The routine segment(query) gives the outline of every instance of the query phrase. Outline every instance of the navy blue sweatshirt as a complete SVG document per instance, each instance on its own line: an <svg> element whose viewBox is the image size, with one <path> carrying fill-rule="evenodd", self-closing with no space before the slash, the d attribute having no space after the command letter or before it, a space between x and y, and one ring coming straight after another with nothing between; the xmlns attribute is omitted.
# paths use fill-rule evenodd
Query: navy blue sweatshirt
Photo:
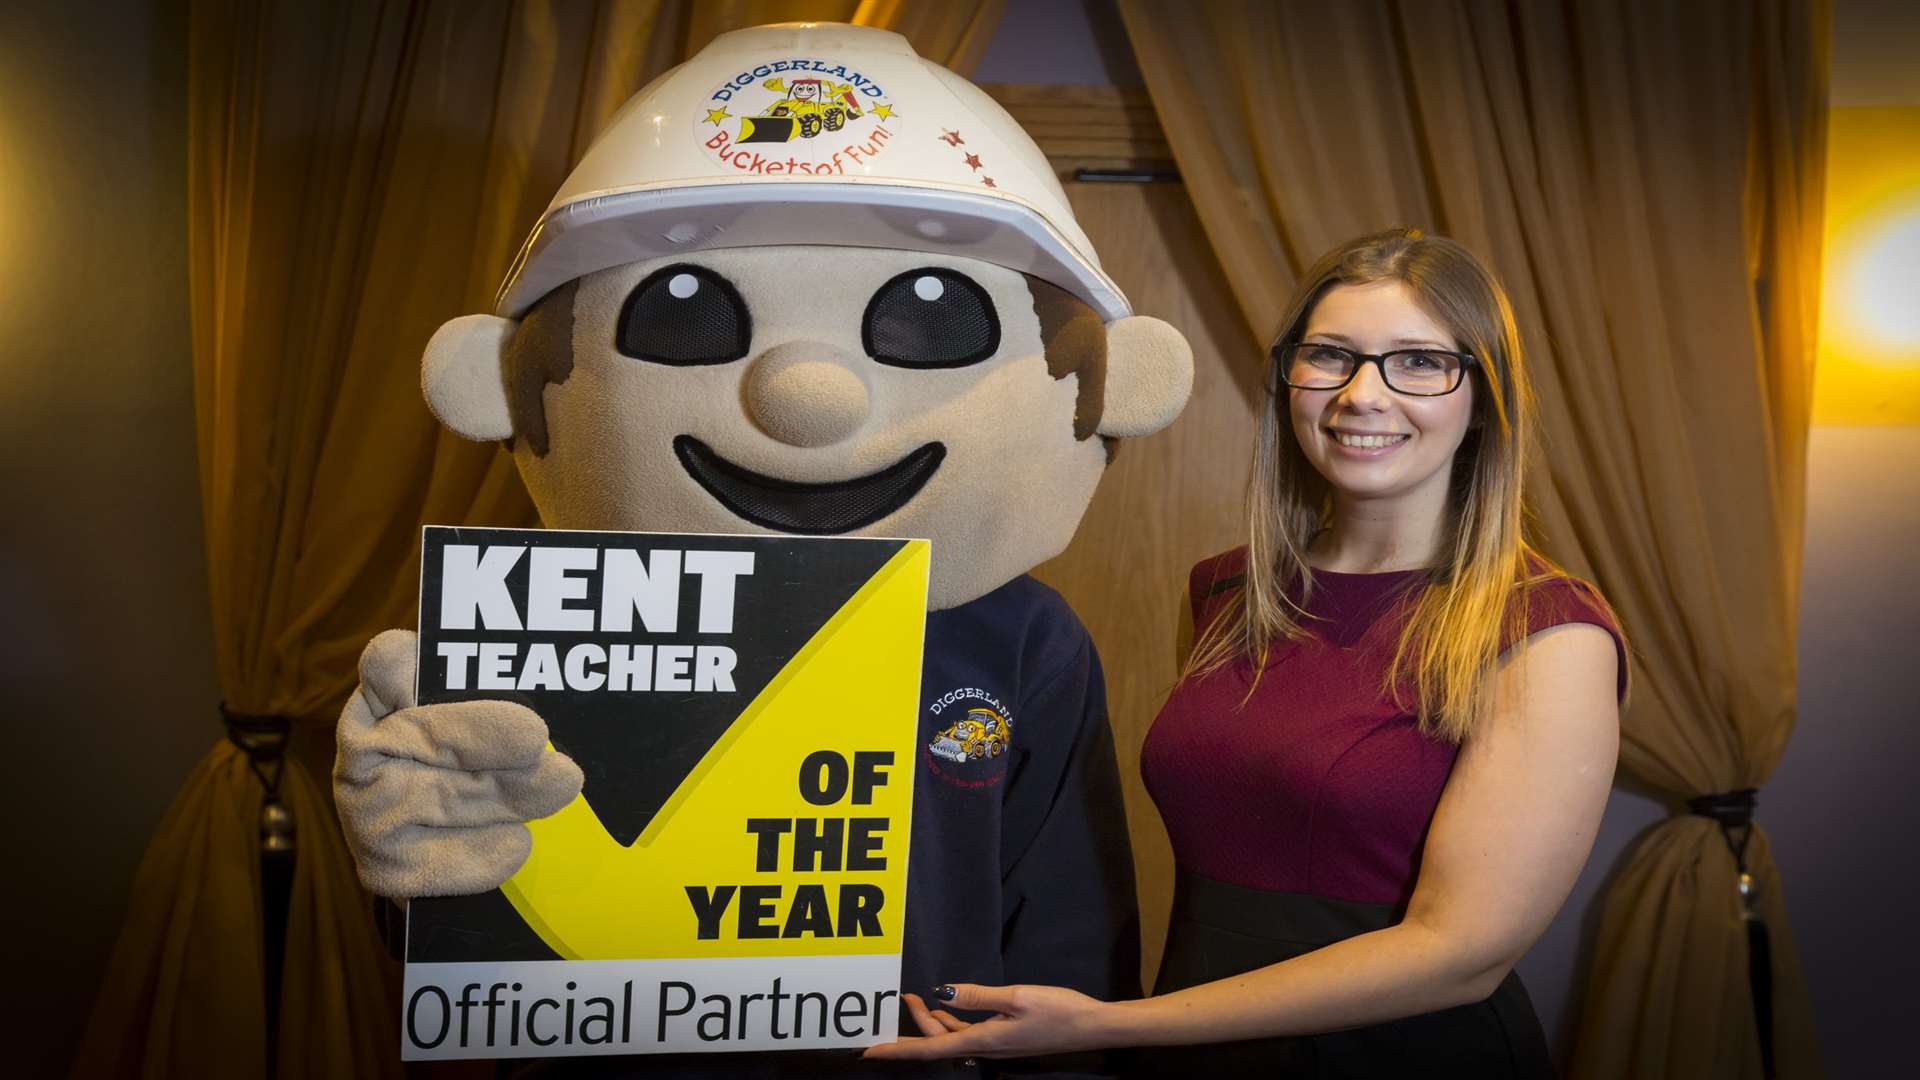
<svg viewBox="0 0 1920 1080"><path fill-rule="evenodd" d="M1024 575L965 605L931 613L927 621L901 987L925 997L938 983L1031 983L1071 987L1103 1000L1140 997L1138 920L1129 839L1100 663L1085 627L1056 591ZM799 1053L660 1055L514 1062L513 1075L759 1078L818 1075L844 1078L979 1076L1001 1074L1081 1075L1103 1071L1097 1055L1015 1061L901 1063L864 1061L848 1050ZM901 1033L918 1033L902 1009Z"/></svg>

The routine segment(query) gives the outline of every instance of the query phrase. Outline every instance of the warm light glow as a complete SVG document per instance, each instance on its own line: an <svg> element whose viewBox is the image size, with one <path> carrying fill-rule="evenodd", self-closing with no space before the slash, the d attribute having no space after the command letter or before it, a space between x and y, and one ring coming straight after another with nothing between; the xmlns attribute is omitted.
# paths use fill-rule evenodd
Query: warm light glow
<svg viewBox="0 0 1920 1080"><path fill-rule="evenodd" d="M1813 402L1813 421L1822 424L1920 424L1920 106L1834 108L1830 113L1821 324Z"/></svg>
<svg viewBox="0 0 1920 1080"><path fill-rule="evenodd" d="M1863 244L1851 273L1847 297L1863 328L1881 336L1890 347L1920 346L1920 205L1916 205L1872 230L1873 236Z"/></svg>

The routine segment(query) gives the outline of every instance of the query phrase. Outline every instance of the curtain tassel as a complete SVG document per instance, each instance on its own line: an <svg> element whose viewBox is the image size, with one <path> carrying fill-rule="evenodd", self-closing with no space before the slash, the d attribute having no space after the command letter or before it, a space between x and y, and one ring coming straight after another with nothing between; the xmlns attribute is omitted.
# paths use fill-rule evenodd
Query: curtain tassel
<svg viewBox="0 0 1920 1080"><path fill-rule="evenodd" d="M1688 801L1689 812L1718 822L1738 871L1737 887L1749 950L1749 982L1760 1046L1764 1076L1770 1080L1776 1076L1773 1037L1773 1016L1771 947L1767 925L1754 908L1755 886L1744 857L1751 836L1753 812L1757 803L1757 788L1748 788L1701 796Z"/></svg>
<svg viewBox="0 0 1920 1080"><path fill-rule="evenodd" d="M264 796L259 821L265 1006L267 1027L268 1075L275 1075L277 1052L277 1022L296 846L296 820L278 795L292 723L285 717L243 714L229 710L223 701L220 710L228 739L247 755L250 769L262 785Z"/></svg>

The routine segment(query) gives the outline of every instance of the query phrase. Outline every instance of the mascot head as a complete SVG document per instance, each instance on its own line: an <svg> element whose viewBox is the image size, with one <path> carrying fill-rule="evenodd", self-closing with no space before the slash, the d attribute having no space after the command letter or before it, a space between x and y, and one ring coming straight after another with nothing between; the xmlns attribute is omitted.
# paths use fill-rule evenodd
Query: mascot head
<svg viewBox="0 0 1920 1080"><path fill-rule="evenodd" d="M932 607L945 609L979 597L1066 548L1119 438L1153 433L1176 417L1192 385L1191 353L1181 335L1160 320L1136 316L1100 267L1043 155L997 103L962 78L917 56L899 34L838 24L783 24L728 33L639 93L618 112L553 200L516 259L493 314L456 318L437 331L424 356L424 390L436 417L465 438L507 441L545 524L568 529L925 537L932 541Z"/></svg>

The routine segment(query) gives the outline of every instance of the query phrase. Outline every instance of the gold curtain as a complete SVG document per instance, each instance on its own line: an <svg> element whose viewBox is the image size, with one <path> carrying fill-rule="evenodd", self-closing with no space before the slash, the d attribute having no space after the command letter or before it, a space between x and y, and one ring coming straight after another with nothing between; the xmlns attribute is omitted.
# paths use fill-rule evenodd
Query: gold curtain
<svg viewBox="0 0 1920 1080"><path fill-rule="evenodd" d="M1417 225L1456 237L1490 258L1509 287L1537 377L1545 444L1528 483L1545 547L1574 571L1597 579L1636 643L1635 697L1623 720L1622 766L1677 808L1632 851L1607 895L1573 1055L1576 1077L1759 1077L1763 1071L1733 859L1717 824L1683 811L1688 798L1764 785L1792 730L1803 480L1818 273L1828 14L1824 0L1764 4L1506 4L1473 2L1211 3L1192 8L1123 0L1120 9L1178 162L1255 342L1265 343L1303 266L1345 238L1392 225ZM1780 1077L1812 1077L1820 1071L1811 1013L1766 837L1757 827L1746 855L1773 944L1773 1039Z"/></svg>
<svg viewBox="0 0 1920 1080"><path fill-rule="evenodd" d="M276 1035L267 1034L258 835L263 788L235 743L222 739L187 779L150 843L73 1074L226 1077L278 1077L398 1075L397 984L333 821L325 777L337 709L354 684L357 652L378 629L414 623L420 523L534 525L535 515L506 455L441 432L420 401L418 359L433 329L455 315L487 310L512 253L595 132L630 94L723 31L767 21L851 20L901 30L925 57L966 71L981 54L1005 3L755 2L300 3L199 0L191 9L188 102L190 294L203 510L218 669L232 711L290 719L298 748L285 759L279 793L299 825Z"/></svg>

